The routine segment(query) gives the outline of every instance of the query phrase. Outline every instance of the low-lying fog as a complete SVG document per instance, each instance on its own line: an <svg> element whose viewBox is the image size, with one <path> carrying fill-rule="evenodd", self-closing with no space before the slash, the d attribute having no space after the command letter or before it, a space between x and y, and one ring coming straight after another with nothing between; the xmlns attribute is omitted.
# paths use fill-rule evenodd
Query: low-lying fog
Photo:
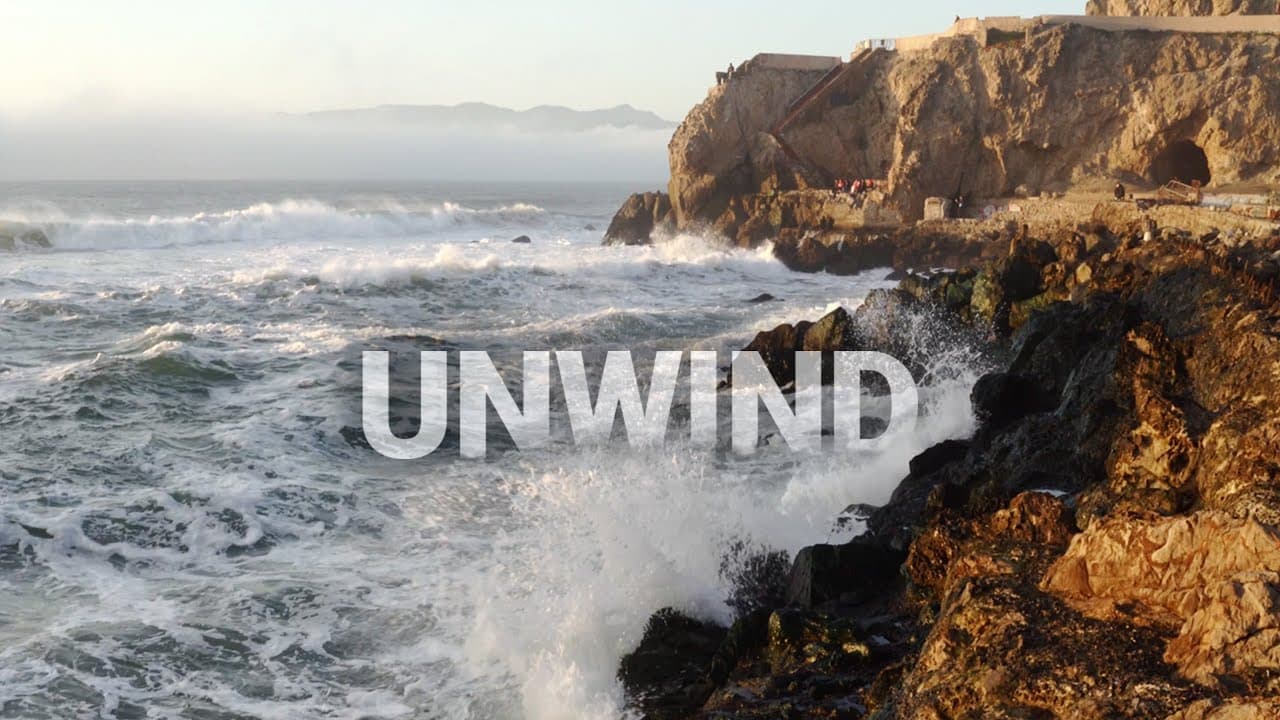
<svg viewBox="0 0 1280 720"><path fill-rule="evenodd" d="M479 119L469 114L455 114L450 123L426 122L370 111L362 113L207 117L196 115L95 117L91 115L0 118L0 180L275 179L388 179L556 181L663 180L667 174L666 146L673 128L600 125L583 129L581 119L562 130L510 120Z"/></svg>

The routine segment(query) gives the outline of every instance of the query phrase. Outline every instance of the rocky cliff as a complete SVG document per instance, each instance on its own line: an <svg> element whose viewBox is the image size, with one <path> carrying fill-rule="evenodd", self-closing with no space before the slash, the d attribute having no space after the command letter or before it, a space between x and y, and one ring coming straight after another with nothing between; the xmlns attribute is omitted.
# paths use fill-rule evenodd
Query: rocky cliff
<svg viewBox="0 0 1280 720"><path fill-rule="evenodd" d="M971 438L946 441L918 455L887 505L860 509L869 530L848 544L804 547L789 564L773 555L747 565L731 604L740 612L734 626L725 629L666 611L655 616L639 649L624 659L619 674L648 718L755 718L800 717L936 720L947 718L1258 720L1280 717L1280 379L1280 232L1232 236L1164 228L1161 236L1143 242L1140 216L1128 203L1106 203L1078 227L1039 237L1023 232L985 242L972 267L929 277L908 276L896 290L876 292L858 309L763 332L751 343L784 382L793 350L876 350L894 353L914 366L902 329L922 312L944 333L972 331L990 341L999 367L978 381L971 395L979 426Z"/></svg>
<svg viewBox="0 0 1280 720"><path fill-rule="evenodd" d="M790 70L757 65L738 71L728 83L718 86L680 124L669 144L671 175L669 190L677 224L683 228L735 212L734 201L745 195L804 187L810 183L798 176L798 170L788 166L789 160L769 130L782 119L789 103L801 96L826 74L821 70Z"/></svg>
<svg viewBox="0 0 1280 720"><path fill-rule="evenodd" d="M1202 16L1240 14L1255 15L1276 13L1278 5L1272 0L1089 0L1086 14L1106 16Z"/></svg>
<svg viewBox="0 0 1280 720"><path fill-rule="evenodd" d="M1280 36L1269 34L1199 34L1146 31L1113 32L1066 24L1034 27L1023 33L991 32L940 39L927 49L911 52L878 52L855 58L830 82L823 93L781 128L790 106L823 77L824 73L764 70L733 78L691 111L670 140L670 197L675 225L681 230L704 226L736 243L751 244L788 226L785 214L757 212L778 192L829 187L834 178L880 178L884 213L910 220L922 216L924 198L964 193L980 197L1002 197L1121 180L1138 187L1162 184L1170 179L1201 180L1208 185L1280 181L1280 72L1274 70L1280 51Z"/></svg>

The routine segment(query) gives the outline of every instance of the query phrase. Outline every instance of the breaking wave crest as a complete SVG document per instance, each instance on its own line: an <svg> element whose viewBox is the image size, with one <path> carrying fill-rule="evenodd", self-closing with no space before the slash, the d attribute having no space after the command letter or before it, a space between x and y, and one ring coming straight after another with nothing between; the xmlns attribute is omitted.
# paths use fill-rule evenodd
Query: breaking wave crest
<svg viewBox="0 0 1280 720"><path fill-rule="evenodd" d="M536 205L521 202L485 208L474 208L453 202L409 204L389 199L375 199L349 205L339 205L312 199L290 199L277 202L263 202L235 209L197 212L189 215L153 215L145 217L71 216L54 207L34 209L0 210L0 224L12 229L14 235L35 231L42 232L56 250L144 249L240 242L283 242L303 240L339 241L377 238L420 237L461 226L507 228L536 226L545 221L547 211Z"/></svg>

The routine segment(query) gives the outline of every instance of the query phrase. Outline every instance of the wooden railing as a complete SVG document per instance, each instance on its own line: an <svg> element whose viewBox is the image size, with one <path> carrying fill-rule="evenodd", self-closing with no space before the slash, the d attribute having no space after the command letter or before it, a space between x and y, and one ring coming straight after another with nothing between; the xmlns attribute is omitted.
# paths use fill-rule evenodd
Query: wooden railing
<svg viewBox="0 0 1280 720"><path fill-rule="evenodd" d="M1202 191L1199 189L1176 180L1172 180L1157 191L1157 199L1194 205L1201 203Z"/></svg>

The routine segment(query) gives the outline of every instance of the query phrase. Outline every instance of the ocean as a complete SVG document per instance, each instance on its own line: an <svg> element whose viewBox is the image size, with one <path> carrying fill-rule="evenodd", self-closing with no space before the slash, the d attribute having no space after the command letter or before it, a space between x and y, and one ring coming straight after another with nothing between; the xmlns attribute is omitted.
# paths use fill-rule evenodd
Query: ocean
<svg viewBox="0 0 1280 720"><path fill-rule="evenodd" d="M725 555L732 545L788 551L849 536L835 520L846 505L885 501L916 453L943 439L969 435L974 423L967 396L981 364L965 348L938 348L920 426L875 456L799 455L774 442L748 458L671 441L661 448L632 449L624 438L585 447L558 438L546 449L523 452L500 444L485 460L465 460L446 449L414 462L384 459L358 443L361 350L388 346L487 350L511 354L523 349L634 350L640 369L653 350L740 350L758 330L859 305L870 290L894 286L883 269L851 277L792 273L763 249L730 249L699 235L682 235L650 247L601 247L602 231L634 185L560 184L152 182L0 184L0 227L40 228L52 244L0 253L0 718L616 718L626 715L625 697L615 675L619 658L638 643L650 613L667 605L724 622L732 620ZM748 303L763 292L779 300Z"/></svg>

